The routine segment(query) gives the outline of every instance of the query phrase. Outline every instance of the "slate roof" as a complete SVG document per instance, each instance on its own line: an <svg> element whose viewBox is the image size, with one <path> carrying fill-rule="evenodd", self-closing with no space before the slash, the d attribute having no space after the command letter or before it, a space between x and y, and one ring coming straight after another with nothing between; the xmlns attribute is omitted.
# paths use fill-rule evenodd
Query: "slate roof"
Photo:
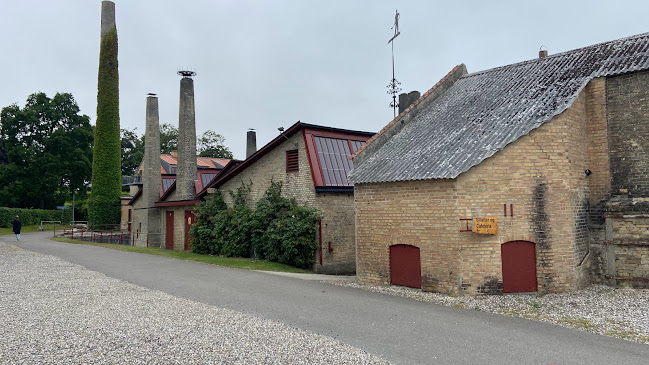
<svg viewBox="0 0 649 365"><path fill-rule="evenodd" d="M367 151L361 162L356 164L349 176L354 184L378 182L455 178L541 125L571 106L583 88L593 78L649 69L649 33L646 33L558 54L466 75L457 80L447 91L424 107L402 130L373 152Z"/></svg>

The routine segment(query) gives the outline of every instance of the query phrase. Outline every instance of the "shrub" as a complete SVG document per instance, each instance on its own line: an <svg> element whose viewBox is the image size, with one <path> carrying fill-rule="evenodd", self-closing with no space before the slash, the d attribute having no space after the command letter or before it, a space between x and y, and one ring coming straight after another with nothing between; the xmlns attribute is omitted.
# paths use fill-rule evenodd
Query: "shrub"
<svg viewBox="0 0 649 365"><path fill-rule="evenodd" d="M221 255L228 257L251 257L251 239L254 216L252 210L247 206L250 190L250 185L247 186L243 184L234 192L230 192L233 202L233 207L227 210L225 214L217 216L222 218L219 227L222 230L216 230L217 241L220 241Z"/></svg>
<svg viewBox="0 0 649 365"><path fill-rule="evenodd" d="M213 254L218 253L214 246L214 226L211 218L219 214L228 208L227 207L219 190L214 194L210 195L205 201L198 204L197 208L196 217L197 221L191 228L191 246L193 252L203 254Z"/></svg>
<svg viewBox="0 0 649 365"><path fill-rule="evenodd" d="M301 206L295 201L281 196L282 183L272 181L263 198L257 202L255 212L248 205L250 186L243 184L234 192L230 192L233 200L233 208L227 208L220 191L198 206L197 221L192 228L192 250L197 253L204 253L238 257L253 257L287 264L302 268L311 268L314 262L317 245L316 238L316 225L318 217L315 209Z"/></svg>
<svg viewBox="0 0 649 365"><path fill-rule="evenodd" d="M315 209L301 206L294 200L281 197L282 182L271 182L271 186L265 193L264 197L258 201L254 222L254 233L255 243L259 257L271 261L276 261L303 268L310 268L314 262L317 245L315 233L318 217Z"/></svg>

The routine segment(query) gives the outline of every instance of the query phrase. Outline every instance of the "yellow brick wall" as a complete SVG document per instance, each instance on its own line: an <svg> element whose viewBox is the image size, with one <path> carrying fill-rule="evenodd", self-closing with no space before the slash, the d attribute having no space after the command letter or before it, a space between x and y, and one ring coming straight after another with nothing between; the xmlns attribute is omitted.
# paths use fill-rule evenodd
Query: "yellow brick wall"
<svg viewBox="0 0 649 365"><path fill-rule="evenodd" d="M316 193L310 168L303 134L299 131L288 140L272 150L234 177L219 187L227 204L231 206L232 200L229 192L234 192L243 184L250 186L250 207L254 209L256 202L262 198L265 192L269 188L271 181L282 182L282 196L295 199L300 204L318 209L321 219L322 239L316 235L318 242L322 242L322 251L319 246L316 252L314 271L319 273L340 274L349 274L355 272L355 256L353 214L353 195L349 193ZM286 151L295 149L294 141L298 145L299 172L286 173ZM332 246L332 253L327 248L330 241ZM320 265L320 254L321 250L322 254L322 265Z"/></svg>
<svg viewBox="0 0 649 365"><path fill-rule="evenodd" d="M501 244L509 241L522 240L534 242L536 247L538 290L543 293L573 290L588 281L587 261L585 257L588 251L588 210L589 192L584 170L589 167L588 144L586 129L587 107L587 92L583 92L569 109L453 180L437 180L357 185L355 192L357 255L357 272L359 283L388 285L390 281L389 266L389 246L395 244L408 244L420 247L422 274L422 289L449 293L453 292L470 294L493 293L502 290ZM470 232L460 232L461 218L498 216L498 235L480 235ZM510 205L514 206L514 217L510 216ZM505 218L503 208L506 203L508 212Z"/></svg>

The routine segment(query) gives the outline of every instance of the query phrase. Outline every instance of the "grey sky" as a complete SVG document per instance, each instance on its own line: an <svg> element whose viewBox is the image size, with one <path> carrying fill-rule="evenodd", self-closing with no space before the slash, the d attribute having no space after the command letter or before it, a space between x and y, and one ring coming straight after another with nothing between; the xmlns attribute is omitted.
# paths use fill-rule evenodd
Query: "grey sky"
<svg viewBox="0 0 649 365"><path fill-rule="evenodd" d="M470 73L537 57L542 45L552 54L649 31L647 20L649 2L645 1L349 1L306 1L186 0L181 2L164 0L116 0L116 18L119 42L120 114L122 127L144 133L146 93L155 92L159 97L161 122L178 125L179 69L190 68L196 71L195 84L197 133L210 129L222 134L236 158L245 158L245 134L248 128L256 128L258 148L278 135L277 127L289 127L297 121L341 128L377 132L393 118L386 86L391 78L390 48L386 41L391 37L395 10L399 9L401 34L395 42L396 76L404 91L426 91L457 64L465 63ZM71 92L84 113L95 119L101 0L0 0L0 67L3 73L0 91L0 108L15 103L22 107L29 94L42 90L51 97L57 92Z"/></svg>

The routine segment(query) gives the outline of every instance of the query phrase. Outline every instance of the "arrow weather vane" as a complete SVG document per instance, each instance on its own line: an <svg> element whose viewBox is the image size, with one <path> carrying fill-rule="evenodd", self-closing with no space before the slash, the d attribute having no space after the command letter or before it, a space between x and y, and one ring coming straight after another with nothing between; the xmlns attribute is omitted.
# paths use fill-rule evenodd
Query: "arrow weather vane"
<svg viewBox="0 0 649 365"><path fill-rule="evenodd" d="M391 44L392 50L392 79L387 86L388 90L387 93L392 95L392 101L389 106L393 108L393 114L396 118L396 111L399 105L397 101L397 95L401 90L400 86L400 82L396 80L395 76L394 57L394 39L400 35L399 28L399 21L400 15L397 9L395 13L394 24L390 29L394 29L394 35L389 39L388 44Z"/></svg>

